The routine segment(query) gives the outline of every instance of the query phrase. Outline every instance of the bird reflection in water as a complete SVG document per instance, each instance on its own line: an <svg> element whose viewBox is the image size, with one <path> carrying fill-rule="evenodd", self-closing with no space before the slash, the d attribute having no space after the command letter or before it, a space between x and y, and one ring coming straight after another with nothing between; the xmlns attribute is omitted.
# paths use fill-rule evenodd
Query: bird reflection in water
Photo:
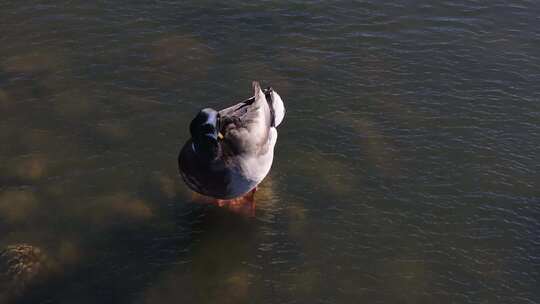
<svg viewBox="0 0 540 304"><path fill-rule="evenodd" d="M236 198L227 200L223 199L218 199L202 195L196 192L192 192L192 201L200 203L214 205L248 217L255 217L255 209L256 205L255 194L258 188L255 188L244 195Z"/></svg>

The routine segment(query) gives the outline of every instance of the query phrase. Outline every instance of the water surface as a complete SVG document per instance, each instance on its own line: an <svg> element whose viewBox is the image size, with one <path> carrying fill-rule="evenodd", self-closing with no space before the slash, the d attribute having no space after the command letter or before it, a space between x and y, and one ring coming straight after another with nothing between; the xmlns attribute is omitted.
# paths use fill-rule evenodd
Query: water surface
<svg viewBox="0 0 540 304"><path fill-rule="evenodd" d="M50 273L12 295L12 283L1 281L0 298L17 303L531 303L540 303L540 195L538 186L540 130L540 5L533 1L346 1L262 1L258 3L197 1L73 1L2 1L0 9L0 247L25 243L39 248L46 265L40 271ZM177 174L176 155L188 136L188 123L199 108L209 106L220 108L250 96L250 81L256 80L272 86L283 96L288 112L280 131L273 169L258 191L256 218L249 218L224 209L197 203Z"/></svg>

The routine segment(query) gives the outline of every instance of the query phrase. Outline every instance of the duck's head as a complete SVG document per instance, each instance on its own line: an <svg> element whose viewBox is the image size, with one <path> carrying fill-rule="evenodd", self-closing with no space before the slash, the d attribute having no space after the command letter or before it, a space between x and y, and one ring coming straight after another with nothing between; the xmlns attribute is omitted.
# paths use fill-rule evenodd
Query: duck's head
<svg viewBox="0 0 540 304"><path fill-rule="evenodd" d="M216 110L209 108L205 108L200 111L192 121L190 125L190 131L195 152L200 157L207 159L212 159L216 158L219 150L218 140L219 134L219 121L220 119L219 114Z"/></svg>

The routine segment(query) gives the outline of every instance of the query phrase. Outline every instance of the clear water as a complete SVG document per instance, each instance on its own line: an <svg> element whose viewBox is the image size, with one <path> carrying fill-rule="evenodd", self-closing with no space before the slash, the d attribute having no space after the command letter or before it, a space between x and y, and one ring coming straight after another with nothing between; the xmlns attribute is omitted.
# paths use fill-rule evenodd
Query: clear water
<svg viewBox="0 0 540 304"><path fill-rule="evenodd" d="M41 249L49 266L40 268L53 273L8 297L10 285L0 286L4 300L22 303L540 303L540 192L539 188L540 100L540 5L535 1L516 0L500 1L263 1L255 3L240 1L74 1L2 1L0 10L0 246L26 243ZM176 155L188 135L188 123L201 106L225 107L250 95L250 81L260 80L282 94L288 111L280 132L273 169L258 191L256 218L197 203L177 174Z"/></svg>

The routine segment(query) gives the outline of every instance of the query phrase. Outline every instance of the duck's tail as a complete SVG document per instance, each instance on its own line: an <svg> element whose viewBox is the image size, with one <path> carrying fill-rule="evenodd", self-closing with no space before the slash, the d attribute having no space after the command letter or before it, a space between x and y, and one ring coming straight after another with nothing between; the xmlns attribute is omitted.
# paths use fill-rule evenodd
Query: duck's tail
<svg viewBox="0 0 540 304"><path fill-rule="evenodd" d="M272 118L271 125L273 127L278 127L284 119L285 113L285 109L284 104L279 94L270 87L267 88L262 91L259 82L253 81L252 85L253 87L255 99L256 101L263 96L268 104L270 109Z"/></svg>

